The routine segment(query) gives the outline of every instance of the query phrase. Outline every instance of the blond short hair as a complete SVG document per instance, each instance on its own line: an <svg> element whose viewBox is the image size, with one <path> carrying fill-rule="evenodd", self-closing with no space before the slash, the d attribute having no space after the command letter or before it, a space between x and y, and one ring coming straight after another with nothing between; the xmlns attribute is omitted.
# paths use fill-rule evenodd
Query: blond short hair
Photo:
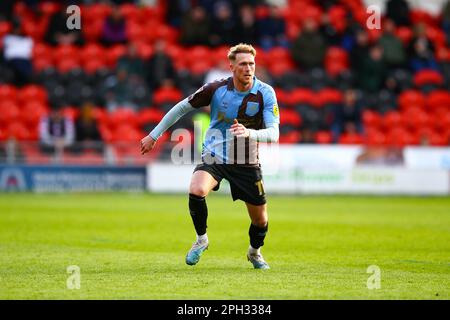
<svg viewBox="0 0 450 320"><path fill-rule="evenodd" d="M256 50L252 47L254 46L247 44L241 43L237 45L230 48L227 56L230 61L235 61L236 57L237 54L242 53L249 53L253 55L255 58L256 54Z"/></svg>

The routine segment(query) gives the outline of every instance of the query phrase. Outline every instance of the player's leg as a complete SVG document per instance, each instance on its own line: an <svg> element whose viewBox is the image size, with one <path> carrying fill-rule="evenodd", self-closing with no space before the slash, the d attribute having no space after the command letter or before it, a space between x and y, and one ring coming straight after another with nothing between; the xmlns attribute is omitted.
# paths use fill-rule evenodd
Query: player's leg
<svg viewBox="0 0 450 320"><path fill-rule="evenodd" d="M198 262L203 251L207 249L209 244L206 232L207 226L207 219L208 213L206 201L206 197L211 190L218 184L218 181L208 172L201 170L196 170L192 176L189 191L189 211L197 234L197 238L186 257L186 263L189 265L194 265Z"/></svg>
<svg viewBox="0 0 450 320"><path fill-rule="evenodd" d="M247 209L251 220L251 224L249 230L250 244L247 255L248 260L253 264L254 268L259 269L269 269L269 265L265 261L259 249L264 245L264 240L266 236L268 229L268 221L267 206L266 204L258 205L254 205L246 202Z"/></svg>

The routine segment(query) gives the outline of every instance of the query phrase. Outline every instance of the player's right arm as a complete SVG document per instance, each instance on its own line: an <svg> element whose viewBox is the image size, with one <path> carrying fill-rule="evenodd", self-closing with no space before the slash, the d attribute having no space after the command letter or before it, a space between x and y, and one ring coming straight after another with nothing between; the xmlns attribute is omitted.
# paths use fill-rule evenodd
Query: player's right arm
<svg viewBox="0 0 450 320"><path fill-rule="evenodd" d="M188 101L188 97L178 103L168 112L154 129L145 137L141 141L141 154L143 155L153 149L155 145L158 138L168 129L175 123L183 116L193 110L195 109Z"/></svg>
<svg viewBox="0 0 450 320"><path fill-rule="evenodd" d="M192 95L176 104L163 118L157 126L145 137L141 141L141 154L143 155L153 149L157 140L160 136L183 116L193 110L210 104L215 87L213 83L209 83L200 88Z"/></svg>

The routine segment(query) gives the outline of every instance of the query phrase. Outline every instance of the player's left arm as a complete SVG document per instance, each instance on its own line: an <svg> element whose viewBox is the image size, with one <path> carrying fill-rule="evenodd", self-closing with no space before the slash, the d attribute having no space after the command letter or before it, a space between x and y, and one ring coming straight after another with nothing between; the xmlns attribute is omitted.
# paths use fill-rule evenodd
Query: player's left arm
<svg viewBox="0 0 450 320"><path fill-rule="evenodd" d="M261 129L257 130L253 129L247 129L235 119L233 124L230 129L232 134L238 137L248 137L253 140L260 142L277 142L279 138L279 124L280 120L279 115L279 111L275 93L273 89L269 87L266 91L263 97L264 101L263 112L263 120L265 125L265 129Z"/></svg>

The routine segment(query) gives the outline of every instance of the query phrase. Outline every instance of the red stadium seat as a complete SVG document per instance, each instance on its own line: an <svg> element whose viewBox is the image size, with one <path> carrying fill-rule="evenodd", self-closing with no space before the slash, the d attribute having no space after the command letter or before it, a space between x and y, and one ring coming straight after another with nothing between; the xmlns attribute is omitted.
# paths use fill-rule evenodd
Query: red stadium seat
<svg viewBox="0 0 450 320"><path fill-rule="evenodd" d="M40 72L49 68L53 68L53 64L52 60L44 57L42 57L33 60L33 70L36 72Z"/></svg>
<svg viewBox="0 0 450 320"><path fill-rule="evenodd" d="M338 140L339 144L362 144L364 141L364 139L362 135L355 133L345 133L341 135Z"/></svg>
<svg viewBox="0 0 450 320"><path fill-rule="evenodd" d="M63 58L65 59L57 60L56 65L57 70L61 73L66 73L71 70L78 68L80 68L80 65L78 61L70 58Z"/></svg>
<svg viewBox="0 0 450 320"><path fill-rule="evenodd" d="M83 70L88 74L93 74L100 69L105 68L107 67L104 61L96 59L92 60L89 60L85 62L83 66Z"/></svg>
<svg viewBox="0 0 450 320"><path fill-rule="evenodd" d="M137 117L136 113L132 110L127 108L120 108L114 111L115 112L110 113L106 120L107 122L108 127L114 131L117 128L124 124L126 124L128 127L137 128Z"/></svg>
<svg viewBox="0 0 450 320"><path fill-rule="evenodd" d="M386 139L388 145L398 147L403 147L407 145L414 145L418 144L418 141L416 137L407 130L403 128L393 128L392 130L388 131Z"/></svg>
<svg viewBox="0 0 450 320"><path fill-rule="evenodd" d="M276 88L274 89L276 94L278 104L282 106L291 106L292 103L291 94L285 91L280 88Z"/></svg>
<svg viewBox="0 0 450 320"><path fill-rule="evenodd" d="M78 62L79 61L80 53L78 48L72 45L59 45L54 49L52 50L53 54L53 60L56 61L63 59L68 59L73 60Z"/></svg>
<svg viewBox="0 0 450 320"><path fill-rule="evenodd" d="M405 125L405 122L403 117L401 113L397 111L388 111L383 117L383 127L387 130L388 130Z"/></svg>
<svg viewBox="0 0 450 320"><path fill-rule="evenodd" d="M39 18L29 17L25 20L22 21L22 28L25 34L29 35L33 40L37 42L42 41L46 32L48 24L48 17L44 16Z"/></svg>
<svg viewBox="0 0 450 320"><path fill-rule="evenodd" d="M140 23L141 21L141 17L139 8L135 5L131 3L125 3L121 5L119 10L124 17L127 21L128 22Z"/></svg>
<svg viewBox="0 0 450 320"><path fill-rule="evenodd" d="M286 134L280 135L279 139L279 143L284 144L292 144L300 142L301 137L300 132L294 130Z"/></svg>
<svg viewBox="0 0 450 320"><path fill-rule="evenodd" d="M424 127L419 129L415 132L416 136L416 140L421 144L428 144L434 146L445 146L447 143L446 138L442 135L437 132L430 127Z"/></svg>
<svg viewBox="0 0 450 320"><path fill-rule="evenodd" d="M417 9L412 9L410 12L410 18L413 25L421 23L424 23L428 26L432 26L437 25L437 22L435 18L429 13L423 10Z"/></svg>
<svg viewBox="0 0 450 320"><path fill-rule="evenodd" d="M126 54L127 48L123 45L118 44L120 45L115 45L108 49L105 53L106 57L105 58L108 66L112 67L116 67L115 66L119 58Z"/></svg>
<svg viewBox="0 0 450 320"><path fill-rule="evenodd" d="M433 70L422 70L415 73L413 80L414 85L418 87L431 84L432 85L440 86L444 83L444 79L442 75L437 71Z"/></svg>
<svg viewBox="0 0 450 320"><path fill-rule="evenodd" d="M292 70L294 66L293 63L288 60L283 60L278 62L276 61L271 61L267 67L269 72L272 74L270 75L277 77L285 75L288 72Z"/></svg>
<svg viewBox="0 0 450 320"><path fill-rule="evenodd" d="M31 101L39 102L41 104L47 104L48 99L48 95L46 89L43 87L36 85L28 85L23 87L20 91L19 100L24 104L25 104Z"/></svg>
<svg viewBox="0 0 450 320"><path fill-rule="evenodd" d="M17 91L16 87L11 85L5 84L0 84L0 102L7 100L11 101L15 101L17 98Z"/></svg>
<svg viewBox="0 0 450 320"><path fill-rule="evenodd" d="M104 21L100 19L101 20L91 20L87 19L83 21L84 25L81 30L83 34L84 39L89 43L94 43L98 42L101 37L103 31Z"/></svg>
<svg viewBox="0 0 450 320"><path fill-rule="evenodd" d="M72 120L72 121L76 121L76 120L78 117L80 112L79 108L74 107L70 106L66 106L62 108L62 112L64 116Z"/></svg>
<svg viewBox="0 0 450 320"><path fill-rule="evenodd" d="M340 91L336 89L329 88L325 88L318 92L318 93L314 98L314 102L315 106L320 108L321 107L328 105L334 105L342 103L343 97L341 91Z"/></svg>
<svg viewBox="0 0 450 320"><path fill-rule="evenodd" d="M0 127L0 141L4 141L8 138L6 130L6 128L4 128Z"/></svg>
<svg viewBox="0 0 450 320"><path fill-rule="evenodd" d="M50 1L43 1L38 5L41 12L46 16L50 16L56 13L60 10L61 6L61 4L56 2Z"/></svg>
<svg viewBox="0 0 450 320"><path fill-rule="evenodd" d="M289 50L285 48L279 47L275 47L267 52L266 55L268 60L269 60L273 63L279 63L282 61L287 61L291 60L291 56Z"/></svg>
<svg viewBox="0 0 450 320"><path fill-rule="evenodd" d="M426 105L429 110L434 110L434 109L442 107L447 108L450 110L450 94L448 91L444 90L433 90L426 98Z"/></svg>
<svg viewBox="0 0 450 320"><path fill-rule="evenodd" d="M120 124L113 132L113 142L138 142L142 139L143 135L141 132L134 127L128 124ZM132 147L137 148L138 144Z"/></svg>
<svg viewBox="0 0 450 320"><path fill-rule="evenodd" d="M149 107L150 108L146 108L139 112L137 119L137 122L139 126L141 126L147 123L157 123L163 118L164 114L161 110L155 108Z"/></svg>
<svg viewBox="0 0 450 320"><path fill-rule="evenodd" d="M291 125L299 127L300 126L302 122L302 118L301 117L298 113L291 109L284 109L282 113L281 111L280 118L280 122L284 125Z"/></svg>
<svg viewBox="0 0 450 320"><path fill-rule="evenodd" d="M411 28L402 26L402 27L397 28L395 33L396 35L402 42L405 47L408 45L411 40L413 36L413 32L412 32Z"/></svg>
<svg viewBox="0 0 450 320"><path fill-rule="evenodd" d="M318 131L315 135L315 141L320 144L331 144L333 140L333 139L332 135L330 131Z"/></svg>
<svg viewBox="0 0 450 320"><path fill-rule="evenodd" d="M150 58L153 54L153 46L148 43L142 41L136 42L135 43L138 56L144 60L146 60Z"/></svg>
<svg viewBox="0 0 450 320"><path fill-rule="evenodd" d="M11 31L11 23L7 21L0 21L0 38L2 39L4 35L5 35Z"/></svg>
<svg viewBox="0 0 450 320"><path fill-rule="evenodd" d="M340 5L335 5L331 7L330 7L328 11L328 16L330 20L331 25L335 28L338 33L342 33L346 29L347 25L347 18L346 20L347 11L344 6Z"/></svg>
<svg viewBox="0 0 450 320"><path fill-rule="evenodd" d="M33 47L33 60L43 58L52 61L53 59L53 57L52 48L47 45L43 43L35 43Z"/></svg>
<svg viewBox="0 0 450 320"><path fill-rule="evenodd" d="M428 126L432 124L432 117L424 111L421 109L416 108L412 108L402 113L404 121L407 127L411 129L416 130L421 127Z"/></svg>
<svg viewBox="0 0 450 320"><path fill-rule="evenodd" d="M1 100L0 103L0 125L5 126L13 121L17 120L20 114L20 110L15 101L11 100L7 101L5 100Z"/></svg>
<svg viewBox="0 0 450 320"><path fill-rule="evenodd" d="M368 128L368 127L373 128L379 129L382 125L382 118L380 114L379 113L372 110L364 110L362 114L362 120L365 127Z"/></svg>
<svg viewBox="0 0 450 320"><path fill-rule="evenodd" d="M445 47L447 42L447 38L445 32L439 28L431 27L427 27L426 32L427 37L432 41L435 47Z"/></svg>
<svg viewBox="0 0 450 320"><path fill-rule="evenodd" d="M163 87L155 91L153 99L154 103L159 106L160 105L167 102L171 103L175 103L181 100L182 98L182 94L180 90L176 88L167 87Z"/></svg>
<svg viewBox="0 0 450 320"><path fill-rule="evenodd" d="M371 146L381 146L386 144L386 136L383 132L383 131L373 128L368 127L370 128L366 128L365 133L364 144Z"/></svg>
<svg viewBox="0 0 450 320"><path fill-rule="evenodd" d="M32 133L23 123L15 121L17 122L15 122L10 123L7 127L7 137L10 138L14 138L20 141L22 141L31 140L33 137Z"/></svg>
<svg viewBox="0 0 450 320"><path fill-rule="evenodd" d="M81 13L83 17L84 20L92 21L96 20L103 21L107 15L108 16L111 12L111 6L103 3L98 3L94 4L81 6Z"/></svg>
<svg viewBox="0 0 450 320"><path fill-rule="evenodd" d="M409 108L413 108L417 107L420 108L424 108L425 106L425 98L423 94L419 91L415 90L406 90L401 93L398 97L398 104L400 108L400 109L405 110Z"/></svg>
<svg viewBox="0 0 450 320"><path fill-rule="evenodd" d="M206 60L198 60L198 61L191 63L193 64L188 64L190 72L194 75L200 75L204 74L209 71L212 66L211 63Z"/></svg>
<svg viewBox="0 0 450 320"><path fill-rule="evenodd" d="M195 46L188 49L188 53L186 56L186 63L189 65L196 63L199 61L202 61L208 63L208 64L212 62L213 55L211 50L208 47L204 46Z"/></svg>
<svg viewBox="0 0 450 320"><path fill-rule="evenodd" d="M95 43L91 44L88 44L81 49L80 54L80 59L82 63L82 64L86 64L88 62L92 60L106 60L106 50L102 47L99 45Z"/></svg>
<svg viewBox="0 0 450 320"><path fill-rule="evenodd" d="M341 65L347 68L349 63L348 59L348 55L347 51L340 47L332 46L327 49L325 57L325 65L328 65L333 63Z"/></svg>
<svg viewBox="0 0 450 320"><path fill-rule="evenodd" d="M47 105L41 103L36 101L30 101L28 102L22 106L20 114L20 121L26 125L28 127L33 127L37 126L42 117L48 113L48 109Z"/></svg>
<svg viewBox="0 0 450 320"><path fill-rule="evenodd" d="M169 43L177 43L179 32L178 30L172 27L163 24L157 28L156 37L158 39L163 39Z"/></svg>
<svg viewBox="0 0 450 320"><path fill-rule="evenodd" d="M126 24L126 32L128 40L132 42L139 42L144 40L146 32L144 27L141 25L134 22L131 22Z"/></svg>
<svg viewBox="0 0 450 320"><path fill-rule="evenodd" d="M450 109L442 109L443 111L436 114L434 118L434 124L436 128L441 130L443 132L447 131L450 127Z"/></svg>
<svg viewBox="0 0 450 320"><path fill-rule="evenodd" d="M313 105L314 99L314 95L312 91L310 89L298 88L299 89L294 89L291 93L291 101L294 105L297 104L302 104Z"/></svg>

